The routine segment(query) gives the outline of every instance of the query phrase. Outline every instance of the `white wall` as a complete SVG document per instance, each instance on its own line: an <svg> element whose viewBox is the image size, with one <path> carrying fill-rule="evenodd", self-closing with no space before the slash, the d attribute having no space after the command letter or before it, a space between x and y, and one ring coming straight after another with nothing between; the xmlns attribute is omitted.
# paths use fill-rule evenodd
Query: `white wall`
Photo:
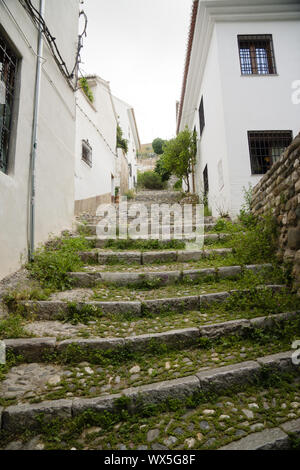
<svg viewBox="0 0 300 470"><path fill-rule="evenodd" d="M295 137L300 130L300 107L292 103L292 82L300 78L300 21L294 21L218 23L217 29L220 71L222 79L226 133L228 145L228 159L230 175L231 197L231 215L237 214L243 201L243 186L248 187L249 182L254 186L260 179L261 175L251 175L247 130L292 130ZM272 34L275 58L278 76L241 76L240 64L237 38L237 34Z"/></svg>
<svg viewBox="0 0 300 470"><path fill-rule="evenodd" d="M253 130L292 130L295 137L300 129L299 106L292 103L292 83L300 77L300 21L287 20L285 21L254 21L226 22L218 21L214 25L211 37L208 33L205 39L210 41L207 56L202 53L206 46L203 34L203 24L196 23L194 43L192 51L180 130L184 129L186 124L192 130L195 124L199 135L199 115L198 111L202 94L204 102L205 127L198 146L196 173L196 187L198 194L202 189L202 172L208 163L209 187L209 204L215 217L226 210L233 217L238 214L244 200L243 188L250 184L254 186L260 179L262 175L252 175L251 171L247 131ZM241 76L239 53L237 38L238 34L272 34L273 38L275 58L278 76ZM222 159L224 186L220 190L219 179L219 163ZM204 69L202 76L200 70Z"/></svg>
<svg viewBox="0 0 300 470"><path fill-rule="evenodd" d="M136 154L139 149L139 143L136 135L138 131L135 126L134 119L134 115L131 106L120 99L114 96L113 98L117 115L118 117L120 126L123 132L123 137L128 140L128 152L126 156L128 164L132 164L132 175L129 179L129 189L132 189L134 186L134 180L137 181L137 163Z"/></svg>
<svg viewBox="0 0 300 470"><path fill-rule="evenodd" d="M105 195L112 192L111 183L111 175L115 176L116 144L116 138L117 120L114 111L108 83L98 77L88 81L94 96L94 100L93 104L87 99L84 93L80 88L76 95L77 106L76 115L76 154L75 177L75 200L78 201ZM92 168L82 160L82 140L88 140L92 148Z"/></svg>
<svg viewBox="0 0 300 470"><path fill-rule="evenodd" d="M2 2L0 6L1 28L10 39L20 58L16 90L15 108L8 174L0 173L0 279L17 270L20 266L22 261L26 261L28 248L28 202L29 198L28 185L33 113L33 102L36 64L37 30L24 9L19 2L6 2L10 10L11 16ZM73 91L61 74L48 49L45 44L43 55L45 59L42 76L38 133L38 144L36 168L36 227L35 236L37 244L46 241L50 233L58 234L64 229L71 228L73 217L74 185L75 102ZM69 0L58 4L53 0L47 0L45 18L51 32L57 39L57 43L69 68L74 65L77 45L79 4L79 0ZM24 32L20 34L19 27Z"/></svg>
<svg viewBox="0 0 300 470"><path fill-rule="evenodd" d="M191 110L185 110L182 118L180 130L183 130L186 124L192 130L195 126L198 135L197 152L197 163L195 169L195 181L196 191L201 197L203 193L203 172L206 164L208 168L209 190L209 206L212 210L213 216L218 216L220 212L225 212L229 210L230 206L230 190L227 160L227 145L226 141L222 89L222 79L220 73L218 58L218 47L216 30L214 30L208 53L207 60L199 95L194 100L190 106ZM199 108L202 95L203 97L205 121L205 125L201 138L200 133ZM220 187L218 175L218 165L221 160L222 163L224 184ZM191 71L195 73L195 80L197 80L197 69ZM191 73L191 80L194 78Z"/></svg>

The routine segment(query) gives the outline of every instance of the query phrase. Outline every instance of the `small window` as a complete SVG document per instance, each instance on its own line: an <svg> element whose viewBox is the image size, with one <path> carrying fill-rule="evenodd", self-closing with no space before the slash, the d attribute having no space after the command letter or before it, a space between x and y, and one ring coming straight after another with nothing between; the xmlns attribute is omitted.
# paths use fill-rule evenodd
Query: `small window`
<svg viewBox="0 0 300 470"><path fill-rule="evenodd" d="M132 164L130 163L128 164L129 172L129 176L132 177Z"/></svg>
<svg viewBox="0 0 300 470"><path fill-rule="evenodd" d="M83 140L82 143L82 160L86 163L91 167L92 167L92 149L90 145L88 140Z"/></svg>
<svg viewBox="0 0 300 470"><path fill-rule="evenodd" d="M201 137L205 126L204 108L203 100L203 97L202 96L199 109L199 113L200 131L200 135Z"/></svg>
<svg viewBox="0 0 300 470"><path fill-rule="evenodd" d="M274 54L272 35L239 35L238 37L241 71L242 75L263 75L276 74L276 70Z"/></svg>
<svg viewBox="0 0 300 470"><path fill-rule="evenodd" d="M248 131L249 150L250 152L251 170L252 174L265 174L279 158L286 148L291 144L293 136L291 131Z"/></svg>
<svg viewBox="0 0 300 470"><path fill-rule="evenodd" d="M8 166L9 148L11 133L11 127L13 106L15 90L15 82L17 66L17 59L16 57L5 40L0 33L0 171L7 173Z"/></svg>
<svg viewBox="0 0 300 470"><path fill-rule="evenodd" d="M208 169L207 164L203 172L204 194L205 198L208 195L209 189L208 171Z"/></svg>

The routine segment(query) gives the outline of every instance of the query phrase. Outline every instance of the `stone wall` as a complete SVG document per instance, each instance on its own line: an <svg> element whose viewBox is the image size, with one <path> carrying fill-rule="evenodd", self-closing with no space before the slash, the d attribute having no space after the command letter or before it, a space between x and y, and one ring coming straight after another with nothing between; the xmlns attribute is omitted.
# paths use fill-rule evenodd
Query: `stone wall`
<svg viewBox="0 0 300 470"><path fill-rule="evenodd" d="M271 209L276 217L279 227L279 247L278 254L281 260L286 261L292 261L293 265L293 272L296 286L300 293L300 132L292 143L281 156L280 160L275 163L255 187L253 193L252 212L256 215L261 215L267 212Z"/></svg>
<svg viewBox="0 0 300 470"><path fill-rule="evenodd" d="M146 157L148 158L138 157L137 160L137 170L141 172L150 171L154 170L159 157L155 155L156 156Z"/></svg>
<svg viewBox="0 0 300 470"><path fill-rule="evenodd" d="M101 195L81 200L76 200L75 203L75 209L74 207L75 216L78 216L87 213L94 215L96 214L96 211L99 205L104 204L108 204L112 202L112 197L111 193Z"/></svg>

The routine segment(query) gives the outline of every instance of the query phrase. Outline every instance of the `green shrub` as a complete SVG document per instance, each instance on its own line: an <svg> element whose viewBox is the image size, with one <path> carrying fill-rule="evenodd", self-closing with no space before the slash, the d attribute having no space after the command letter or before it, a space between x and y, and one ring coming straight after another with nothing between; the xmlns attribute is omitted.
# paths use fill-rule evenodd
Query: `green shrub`
<svg viewBox="0 0 300 470"><path fill-rule="evenodd" d="M25 338L31 335L27 333L23 327L23 324L24 320L21 315L12 315L12 314L5 318L4 320L0 321L0 339Z"/></svg>
<svg viewBox="0 0 300 470"><path fill-rule="evenodd" d="M138 175L137 182L139 187L143 187L143 188L156 190L164 189L165 186L160 175L157 173L153 171L147 171L143 173L138 173Z"/></svg>
<svg viewBox="0 0 300 470"><path fill-rule="evenodd" d="M128 152L128 140L123 137L123 132L119 124L117 126L117 148L121 148L125 153L126 155Z"/></svg>
<svg viewBox="0 0 300 470"><path fill-rule="evenodd" d="M37 250L34 257L34 261L28 264L27 267L33 278L39 281L42 288L46 288L54 290L65 290L72 287L72 280L68 277L68 272L73 272L78 270L84 265L77 252L90 250L91 244L82 237L70 238L56 238Z"/></svg>
<svg viewBox="0 0 300 470"><path fill-rule="evenodd" d="M83 305L79 306L76 302L69 302L68 305L68 310L66 314L64 314L64 321L75 325L79 324L77 323L88 324L92 320L96 320L102 317L103 313L101 309L94 305Z"/></svg>
<svg viewBox="0 0 300 470"><path fill-rule="evenodd" d="M92 104L94 101L94 97L93 93L90 88L88 84L88 82L86 78L84 77L82 77L79 81L81 87L87 97Z"/></svg>
<svg viewBox="0 0 300 470"><path fill-rule="evenodd" d="M241 264L251 264L263 262L270 262L274 261L277 248L277 226L275 218L269 215L261 218L261 219L253 221L252 225L246 231L235 234L233 241L234 250L237 258Z"/></svg>
<svg viewBox="0 0 300 470"><path fill-rule="evenodd" d="M127 198L127 200L131 200L135 198L135 194L134 190L128 190L128 191L124 193L124 196L128 197Z"/></svg>
<svg viewBox="0 0 300 470"><path fill-rule="evenodd" d="M178 191L182 190L182 183L183 185L182 179L178 179L178 181L173 185L173 189L176 190L180 190Z"/></svg>

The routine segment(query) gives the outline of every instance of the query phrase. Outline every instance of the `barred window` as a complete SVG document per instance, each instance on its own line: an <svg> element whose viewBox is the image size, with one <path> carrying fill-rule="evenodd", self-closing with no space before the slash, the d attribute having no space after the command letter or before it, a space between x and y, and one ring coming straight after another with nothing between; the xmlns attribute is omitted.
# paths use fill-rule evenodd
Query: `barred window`
<svg viewBox="0 0 300 470"><path fill-rule="evenodd" d="M242 75L263 75L276 74L276 70L272 35L239 35L238 37L241 71Z"/></svg>
<svg viewBox="0 0 300 470"><path fill-rule="evenodd" d="M204 192L204 195L207 196L209 191L209 187L208 172L208 166L206 165L204 170L203 173Z"/></svg>
<svg viewBox="0 0 300 470"><path fill-rule="evenodd" d="M17 66L17 59L4 38L0 35L0 171L6 173L8 168L8 162L11 127L13 106L15 89L15 82Z"/></svg>
<svg viewBox="0 0 300 470"><path fill-rule="evenodd" d="M86 163L91 167L92 167L92 148L90 145L88 140L83 140L82 143L82 160Z"/></svg>
<svg viewBox="0 0 300 470"><path fill-rule="evenodd" d="M280 157L283 152L291 143L293 138L292 131L248 131L249 150L250 152L251 170L252 174L265 174L271 167Z"/></svg>
<svg viewBox="0 0 300 470"><path fill-rule="evenodd" d="M200 135L201 137L205 126L204 106L203 102L203 98L202 96L199 109L199 113L200 131Z"/></svg>

